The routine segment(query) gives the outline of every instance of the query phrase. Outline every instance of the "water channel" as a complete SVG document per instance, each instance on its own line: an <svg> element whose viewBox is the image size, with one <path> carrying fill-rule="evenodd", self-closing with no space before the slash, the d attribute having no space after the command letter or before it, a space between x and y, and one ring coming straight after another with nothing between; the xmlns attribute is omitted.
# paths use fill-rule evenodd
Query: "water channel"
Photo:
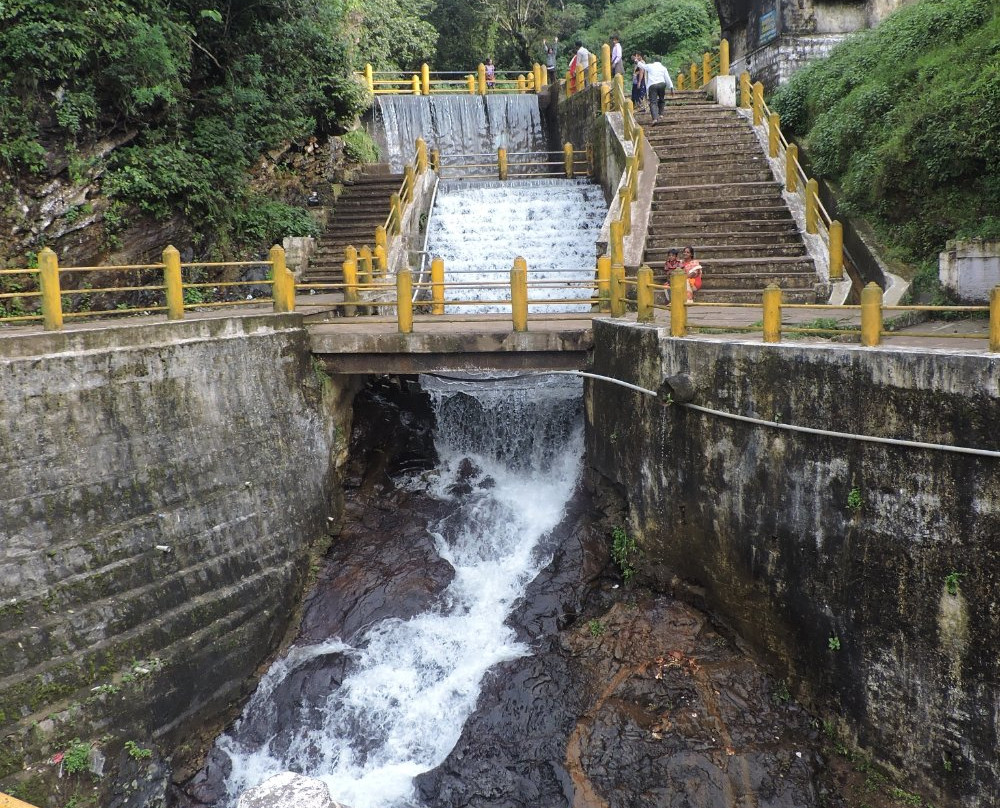
<svg viewBox="0 0 1000 808"><path fill-rule="evenodd" d="M232 808L241 792L286 769L321 779L336 800L353 808L556 808L560 806L761 806L796 808L825 805L814 726L793 703L773 697L777 686L702 614L665 596L632 589L609 560L610 527L626 521L616 495L584 482L582 385L570 377L470 374L465 378L375 379L356 401L344 531L333 544L306 605L297 641L265 676L237 722L216 742L202 771L185 788L186 805ZM429 224L431 253L444 255L456 278L505 276L515 255L524 255L540 277L593 277L595 235L605 211L598 187L574 181L533 180L515 183L443 184ZM441 130L441 107L429 104L423 109ZM470 99L454 102L458 120L470 113Z"/></svg>

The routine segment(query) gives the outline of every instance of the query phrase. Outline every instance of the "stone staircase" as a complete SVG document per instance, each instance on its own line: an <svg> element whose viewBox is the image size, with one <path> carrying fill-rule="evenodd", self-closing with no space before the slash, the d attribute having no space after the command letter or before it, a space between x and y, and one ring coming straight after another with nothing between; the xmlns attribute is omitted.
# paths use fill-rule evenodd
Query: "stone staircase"
<svg viewBox="0 0 1000 808"><path fill-rule="evenodd" d="M669 249L692 246L703 268L703 287L694 299L699 302L760 302L762 289L773 282L782 288L784 302L816 302L817 273L782 194L782 185L774 179L765 154L748 122L733 109L710 103L702 92L679 92L668 98L667 108L655 128L646 114L638 118L660 160L643 260L660 276Z"/></svg>
<svg viewBox="0 0 1000 808"><path fill-rule="evenodd" d="M338 198L326 229L319 237L316 250L311 257L302 279L303 283L339 283L343 281L342 268L345 246L352 245L359 249L365 245L374 248L374 236L376 227L384 224L390 210L390 196L399 191L403 175L390 173L390 167L384 163L365 167L346 187Z"/></svg>

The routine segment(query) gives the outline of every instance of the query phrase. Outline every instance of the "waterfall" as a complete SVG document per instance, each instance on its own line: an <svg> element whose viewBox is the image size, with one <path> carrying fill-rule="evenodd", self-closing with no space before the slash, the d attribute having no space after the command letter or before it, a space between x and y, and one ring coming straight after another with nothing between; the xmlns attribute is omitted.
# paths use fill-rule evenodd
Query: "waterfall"
<svg viewBox="0 0 1000 808"><path fill-rule="evenodd" d="M427 526L439 553L454 569L454 577L434 607L407 620L385 619L351 637L332 638L320 645L294 649L270 670L235 728L216 743L231 758L232 770L226 785L231 805L240 792L277 772L292 770L325 780L334 798L356 808L390 808L417 805L412 778L441 764L458 740L465 720L475 707L484 676L493 665L531 653L505 622L517 599L550 558L546 538L563 517L580 472L583 449L581 385L569 377L504 380L502 385L421 377L435 408L438 468L408 480L404 485L447 503L447 516ZM343 676L322 704L302 704L295 726L278 726L268 705L271 695L305 665L325 664Z"/></svg>
<svg viewBox="0 0 1000 808"><path fill-rule="evenodd" d="M484 96L472 95L439 95L435 96L385 95L376 97L374 119L369 122L370 132L382 150L383 161L389 162L396 172L412 159L417 138L422 137L430 149L438 149L442 155L495 153L502 146L510 152L543 152L548 149L537 96L532 94L497 94Z"/></svg>
<svg viewBox="0 0 1000 808"><path fill-rule="evenodd" d="M444 259L446 282L509 284L514 257L524 257L528 266L529 300L562 299L590 299L596 264L596 242L607 207L600 187L581 180L544 179L497 181L442 181L428 224L428 253ZM506 295L494 288L480 289L446 289L446 298L488 300ZM531 305L531 314L556 311L588 311L589 304ZM447 307L448 312L510 312L510 305L489 304L478 307ZM545 281L578 282L576 289L561 286L531 288L531 284Z"/></svg>

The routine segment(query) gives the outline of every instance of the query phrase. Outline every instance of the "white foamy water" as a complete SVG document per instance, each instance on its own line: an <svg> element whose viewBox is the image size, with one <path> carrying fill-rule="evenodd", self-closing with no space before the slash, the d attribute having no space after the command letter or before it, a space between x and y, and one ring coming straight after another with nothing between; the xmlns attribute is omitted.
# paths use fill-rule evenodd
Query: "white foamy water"
<svg viewBox="0 0 1000 808"><path fill-rule="evenodd" d="M482 96L458 94L433 96L387 95L377 97L370 131L382 150L382 159L399 172L414 156L416 138L423 137L429 150L438 149L442 155L495 153L500 146L513 153L539 153L547 150L546 139L536 94L519 94Z"/></svg>
<svg viewBox="0 0 1000 808"><path fill-rule="evenodd" d="M607 209L601 188L583 180L545 179L500 181L442 181L429 221L428 253L443 258L446 283L502 284L493 288L466 289L446 288L445 300L509 300L510 271L517 256L526 258L530 301L591 299L597 260L596 241ZM482 306L445 306L449 313L489 312L510 313L510 305L484 302ZM589 310L589 304L529 304L529 313Z"/></svg>
<svg viewBox="0 0 1000 808"><path fill-rule="evenodd" d="M326 780L334 798L355 808L392 808L417 805L412 778L439 765L455 745L479 695L484 675L493 665L531 653L505 623L510 611L550 556L544 541L565 515L566 504L577 484L583 451L580 380L546 377L493 384L455 383L423 377L437 411L436 445L441 461L434 473L413 478L409 484L449 503L448 516L427 528L435 538L439 554L455 568L453 581L433 608L408 620L388 619L343 643L336 637L319 646L295 648L268 673L233 732L217 742L232 758L233 770L227 788L231 799L275 773L291 770ZM269 697L285 679L331 655L346 661L346 676L319 707L303 705L299 727L275 727ZM460 481L466 494L451 493Z"/></svg>

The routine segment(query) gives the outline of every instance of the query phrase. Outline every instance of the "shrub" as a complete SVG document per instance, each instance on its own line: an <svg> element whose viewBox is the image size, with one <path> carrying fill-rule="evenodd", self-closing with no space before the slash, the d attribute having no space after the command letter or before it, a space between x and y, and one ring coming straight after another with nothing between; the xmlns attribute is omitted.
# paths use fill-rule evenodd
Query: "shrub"
<svg viewBox="0 0 1000 808"><path fill-rule="evenodd" d="M364 129L357 129L343 135L344 154L351 160L358 163L374 163L378 161L380 155L378 146Z"/></svg>

